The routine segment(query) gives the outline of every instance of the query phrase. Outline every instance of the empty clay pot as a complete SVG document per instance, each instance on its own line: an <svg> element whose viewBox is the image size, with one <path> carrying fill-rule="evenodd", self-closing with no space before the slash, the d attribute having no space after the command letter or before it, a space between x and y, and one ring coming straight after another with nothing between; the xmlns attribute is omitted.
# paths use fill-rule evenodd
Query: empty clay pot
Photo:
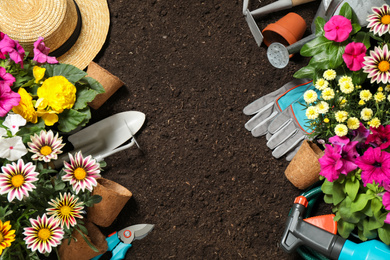
<svg viewBox="0 0 390 260"><path fill-rule="evenodd" d="M306 23L304 19L299 15L295 13L291 12L286 15L276 22L268 25L262 32L264 37L263 41L268 47L272 42L277 42L281 43L286 46L290 45L296 42L302 38L306 29Z"/></svg>

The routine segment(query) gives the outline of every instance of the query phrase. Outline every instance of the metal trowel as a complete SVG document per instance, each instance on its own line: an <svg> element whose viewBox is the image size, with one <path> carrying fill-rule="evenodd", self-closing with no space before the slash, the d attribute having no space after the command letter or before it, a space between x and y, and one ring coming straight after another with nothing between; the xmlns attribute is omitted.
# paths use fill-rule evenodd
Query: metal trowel
<svg viewBox="0 0 390 260"><path fill-rule="evenodd" d="M90 155L99 161L112 154L128 148L137 143L134 137L135 133L137 133L144 123L145 119L145 114L138 111L126 111L113 115L91 125L69 136L68 141L73 145L73 151L69 152L72 154L81 151L84 156ZM69 160L68 154L64 154L57 160L53 162L56 168L61 166L64 160ZM118 147L128 141L131 138L131 142L124 146Z"/></svg>

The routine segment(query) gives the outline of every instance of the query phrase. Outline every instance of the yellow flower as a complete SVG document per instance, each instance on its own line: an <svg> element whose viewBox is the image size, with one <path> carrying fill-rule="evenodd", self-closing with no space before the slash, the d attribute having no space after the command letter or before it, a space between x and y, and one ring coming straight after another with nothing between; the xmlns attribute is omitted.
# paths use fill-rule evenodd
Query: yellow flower
<svg viewBox="0 0 390 260"><path fill-rule="evenodd" d="M58 116L55 111L51 110L47 110L38 108L37 113L38 117L41 117L44 121L45 125L50 126L54 125L58 120L59 119Z"/></svg>
<svg viewBox="0 0 390 260"><path fill-rule="evenodd" d="M333 99L335 95L334 90L328 87L329 88L326 88L323 90L321 95L324 100L329 100Z"/></svg>
<svg viewBox="0 0 390 260"><path fill-rule="evenodd" d="M338 111L335 113L335 117L336 121L340 123L345 121L346 119L347 121L348 116L348 112L344 111Z"/></svg>
<svg viewBox="0 0 390 260"><path fill-rule="evenodd" d="M54 76L47 79L43 82L42 86L38 88L37 93L39 99L41 99L40 104L41 108L48 106L57 113L61 113L64 109L68 109L72 108L75 102L76 98L76 87L71 83L63 76Z"/></svg>
<svg viewBox="0 0 390 260"><path fill-rule="evenodd" d="M365 101L369 101L371 99L372 95L370 91L368 90L362 90L359 95L361 100Z"/></svg>
<svg viewBox="0 0 390 260"><path fill-rule="evenodd" d="M334 79L336 78L336 74L335 70L331 69L326 70L323 74L323 76L326 80L330 80L329 81Z"/></svg>
<svg viewBox="0 0 390 260"><path fill-rule="evenodd" d="M372 119L369 123L370 126L376 128L378 128L381 124L380 120L376 117Z"/></svg>
<svg viewBox="0 0 390 260"><path fill-rule="evenodd" d="M3 223L0 219L0 255L1 255L4 249L8 247L10 247L12 242L15 241L15 230L11 230L12 226L10 224L10 220Z"/></svg>
<svg viewBox="0 0 390 260"><path fill-rule="evenodd" d="M309 104L314 102L316 101L318 96L316 92L313 90L309 90L304 93L304 98L305 102Z"/></svg>
<svg viewBox="0 0 390 260"><path fill-rule="evenodd" d="M340 89L343 93L348 94L352 92L353 92L354 88L354 86L352 82L347 81L340 84Z"/></svg>
<svg viewBox="0 0 390 260"><path fill-rule="evenodd" d="M46 69L38 66L34 66L33 71L33 75L35 79L35 83L39 83L43 78L45 74Z"/></svg>
<svg viewBox="0 0 390 260"><path fill-rule="evenodd" d="M313 120L317 118L319 114L317 109L315 108L317 107L311 106L307 108L306 113L307 118Z"/></svg>
<svg viewBox="0 0 390 260"><path fill-rule="evenodd" d="M347 127L352 130L358 129L360 125L360 123L359 119L355 117L352 117L348 119L347 122Z"/></svg>
<svg viewBox="0 0 390 260"><path fill-rule="evenodd" d="M385 91L388 92L390 91L390 85L386 85L385 87Z"/></svg>
<svg viewBox="0 0 390 260"><path fill-rule="evenodd" d="M336 135L340 137L347 135L348 131L348 129L346 125L342 124L338 124L337 126L336 124L335 131Z"/></svg>
<svg viewBox="0 0 390 260"><path fill-rule="evenodd" d="M360 85L356 85L355 88L357 89L361 89L361 86Z"/></svg>
<svg viewBox="0 0 390 260"><path fill-rule="evenodd" d="M13 107L13 112L20 115L29 122L33 123L37 123L37 115L32 102L32 98L28 92L23 88L19 88L18 93L21 97L21 98L20 102L18 106Z"/></svg>
<svg viewBox="0 0 390 260"><path fill-rule="evenodd" d="M323 121L326 123L329 123L329 119L327 118L326 117Z"/></svg>
<svg viewBox="0 0 390 260"><path fill-rule="evenodd" d="M367 121L371 119L373 115L373 113L372 109L368 108L363 108L361 112L361 118L365 121Z"/></svg>
<svg viewBox="0 0 390 260"><path fill-rule="evenodd" d="M386 96L382 93L384 92L377 92L374 96L375 101L377 102L381 102L385 100L386 98Z"/></svg>
<svg viewBox="0 0 390 260"><path fill-rule="evenodd" d="M382 92L383 90L382 86L381 88L380 86L377 90L378 92Z"/></svg>
<svg viewBox="0 0 390 260"><path fill-rule="evenodd" d="M316 106L317 110L320 114L326 114L328 112L329 108L329 104L327 102L323 101L319 102Z"/></svg>
<svg viewBox="0 0 390 260"><path fill-rule="evenodd" d="M325 79L321 78L319 80L318 78L315 84L315 86L318 90L322 90L321 91L328 87L329 83Z"/></svg>
<svg viewBox="0 0 390 260"><path fill-rule="evenodd" d="M352 78L348 76L342 76L339 80L338 82L339 86L343 85L344 83L348 83L353 84L352 82Z"/></svg>
<svg viewBox="0 0 390 260"><path fill-rule="evenodd" d="M361 100L357 103L360 105L365 105L365 102L362 100Z"/></svg>

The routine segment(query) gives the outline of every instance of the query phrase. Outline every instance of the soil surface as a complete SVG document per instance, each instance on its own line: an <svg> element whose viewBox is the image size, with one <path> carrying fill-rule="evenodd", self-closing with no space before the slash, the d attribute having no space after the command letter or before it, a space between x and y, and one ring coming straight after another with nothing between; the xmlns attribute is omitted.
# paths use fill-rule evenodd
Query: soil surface
<svg viewBox="0 0 390 260"><path fill-rule="evenodd" d="M292 80L294 72L309 62L298 54L291 58L289 65L283 69L275 69L267 59L265 45L258 47L242 14L243 0L108 0L111 17L110 31L105 45L94 61L121 79L125 84L102 106L93 112L92 123L119 112L135 110L145 113L146 121L136 137L144 153L133 147L109 157L106 161L108 165L101 175L128 188L134 194L110 227L100 229L106 235L130 225L143 223L156 224L154 229L146 238L134 242L125 259L302 259L298 254L286 254L279 246L286 219L295 197L302 192L291 184L283 174L288 164L285 158L275 159L266 145L265 137L254 138L243 126L251 118L243 114L242 110L247 104ZM310 27L320 2L316 1L263 17L257 20L260 30L292 11L302 16L308 24L305 36L311 34ZM265 0L261 1L250 1L249 9L253 10L275 1Z"/></svg>

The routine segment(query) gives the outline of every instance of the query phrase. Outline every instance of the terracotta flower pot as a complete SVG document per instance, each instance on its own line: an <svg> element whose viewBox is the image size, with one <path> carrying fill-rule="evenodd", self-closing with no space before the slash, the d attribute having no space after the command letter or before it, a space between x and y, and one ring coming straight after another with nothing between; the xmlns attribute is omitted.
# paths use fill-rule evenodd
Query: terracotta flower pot
<svg viewBox="0 0 390 260"><path fill-rule="evenodd" d="M300 148L297 153L291 161L285 171L285 175L290 182L296 187L300 189L305 189L319 180L319 174L321 169L318 159L323 156L324 153L317 145L310 141L305 140Z"/></svg>
<svg viewBox="0 0 390 260"><path fill-rule="evenodd" d="M304 19L299 15L295 13L291 12L286 15L276 22L268 25L262 32L264 37L263 42L268 46L274 42L279 42L286 46L290 45L296 42L302 38L306 29L306 23Z"/></svg>
<svg viewBox="0 0 390 260"><path fill-rule="evenodd" d="M97 179L98 185L93 189L92 195L99 195L102 197L102 201L87 209L87 219L99 226L103 227L107 227L111 225L129 199L131 198L132 194L128 189L117 183L107 179L103 178Z"/></svg>
<svg viewBox="0 0 390 260"><path fill-rule="evenodd" d="M59 248L59 255L61 260L75 260L73 259L82 260L88 260L94 257L106 252L108 248L106 237L102 234L97 226L90 222L86 221L85 225L88 231L87 239L99 250L96 253L86 242L79 232L75 229L72 235L77 239L77 242L72 240L68 246L68 239L64 240L63 241Z"/></svg>

